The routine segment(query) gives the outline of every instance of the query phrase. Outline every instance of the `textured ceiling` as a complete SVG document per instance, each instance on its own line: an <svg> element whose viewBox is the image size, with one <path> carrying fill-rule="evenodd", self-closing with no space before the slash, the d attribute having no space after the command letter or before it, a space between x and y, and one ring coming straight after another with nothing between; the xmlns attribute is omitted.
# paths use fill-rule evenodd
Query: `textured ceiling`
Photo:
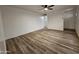
<svg viewBox="0 0 79 59"><path fill-rule="evenodd" d="M74 8L74 5L56 5L54 6L52 11L45 11L47 12L42 11L43 7L42 9L41 5L15 5L12 7L15 7L27 10L38 13L42 14L47 13L47 14L50 13L61 12L67 9Z"/></svg>

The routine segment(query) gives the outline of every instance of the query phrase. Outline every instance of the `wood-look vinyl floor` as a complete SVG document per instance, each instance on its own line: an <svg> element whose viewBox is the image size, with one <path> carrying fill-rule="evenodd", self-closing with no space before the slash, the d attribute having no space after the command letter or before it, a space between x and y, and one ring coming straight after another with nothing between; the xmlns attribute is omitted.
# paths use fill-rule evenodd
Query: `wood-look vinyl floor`
<svg viewBox="0 0 79 59"><path fill-rule="evenodd" d="M6 40L6 44L7 48L6 46L8 52L6 53L13 54L74 54L79 53L79 40L76 35L75 32L69 32L71 31L67 32L68 31L65 32L52 30L46 29L48 30L41 30L37 31L27 34L23 35L10 39Z"/></svg>

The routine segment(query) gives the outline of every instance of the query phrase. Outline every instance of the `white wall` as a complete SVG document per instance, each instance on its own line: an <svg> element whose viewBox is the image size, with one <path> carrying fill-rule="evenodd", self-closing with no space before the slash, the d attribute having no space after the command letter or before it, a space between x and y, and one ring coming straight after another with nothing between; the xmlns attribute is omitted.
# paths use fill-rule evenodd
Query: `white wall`
<svg viewBox="0 0 79 59"><path fill-rule="evenodd" d="M0 9L0 53L5 53L6 49L5 40L3 28L2 16L1 7Z"/></svg>
<svg viewBox="0 0 79 59"><path fill-rule="evenodd" d="M77 11L77 16L75 26L76 32L78 35L79 37L79 7L78 5L77 9L76 13Z"/></svg>
<svg viewBox="0 0 79 59"><path fill-rule="evenodd" d="M75 21L74 23L75 19L74 17L73 13L74 15L74 10L73 9L71 10L65 11L64 14L63 19L64 17L64 28L67 29L74 29L75 27Z"/></svg>
<svg viewBox="0 0 79 59"><path fill-rule="evenodd" d="M0 41L4 40L4 34L3 27L2 16L1 7L0 10Z"/></svg>
<svg viewBox="0 0 79 59"><path fill-rule="evenodd" d="M63 23L64 21L62 17L62 14L49 14L48 17L48 26L47 24L48 29L52 29L59 30L63 30Z"/></svg>
<svg viewBox="0 0 79 59"><path fill-rule="evenodd" d="M3 18L3 20L5 35L6 39L7 39L19 36L20 35L21 35L37 30L41 29L45 26L44 25L41 19L41 15L28 11L22 9L10 7L6 6L8 7L3 7L3 16L2 14Z"/></svg>

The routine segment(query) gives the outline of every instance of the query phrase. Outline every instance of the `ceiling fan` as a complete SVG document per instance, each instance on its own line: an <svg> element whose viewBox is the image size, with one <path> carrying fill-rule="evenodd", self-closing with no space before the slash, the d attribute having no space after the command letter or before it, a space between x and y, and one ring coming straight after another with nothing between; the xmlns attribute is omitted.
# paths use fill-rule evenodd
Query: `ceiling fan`
<svg viewBox="0 0 79 59"><path fill-rule="evenodd" d="M54 5L41 5L42 8L43 6L43 11L52 10L53 10Z"/></svg>

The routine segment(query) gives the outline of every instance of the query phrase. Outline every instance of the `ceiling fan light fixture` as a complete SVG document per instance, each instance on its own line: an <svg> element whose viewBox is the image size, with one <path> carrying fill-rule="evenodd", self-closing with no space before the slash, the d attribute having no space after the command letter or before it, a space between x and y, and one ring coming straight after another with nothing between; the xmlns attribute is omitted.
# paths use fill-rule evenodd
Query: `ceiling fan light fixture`
<svg viewBox="0 0 79 59"><path fill-rule="evenodd" d="M44 8L45 11L49 10L47 9L49 8Z"/></svg>

